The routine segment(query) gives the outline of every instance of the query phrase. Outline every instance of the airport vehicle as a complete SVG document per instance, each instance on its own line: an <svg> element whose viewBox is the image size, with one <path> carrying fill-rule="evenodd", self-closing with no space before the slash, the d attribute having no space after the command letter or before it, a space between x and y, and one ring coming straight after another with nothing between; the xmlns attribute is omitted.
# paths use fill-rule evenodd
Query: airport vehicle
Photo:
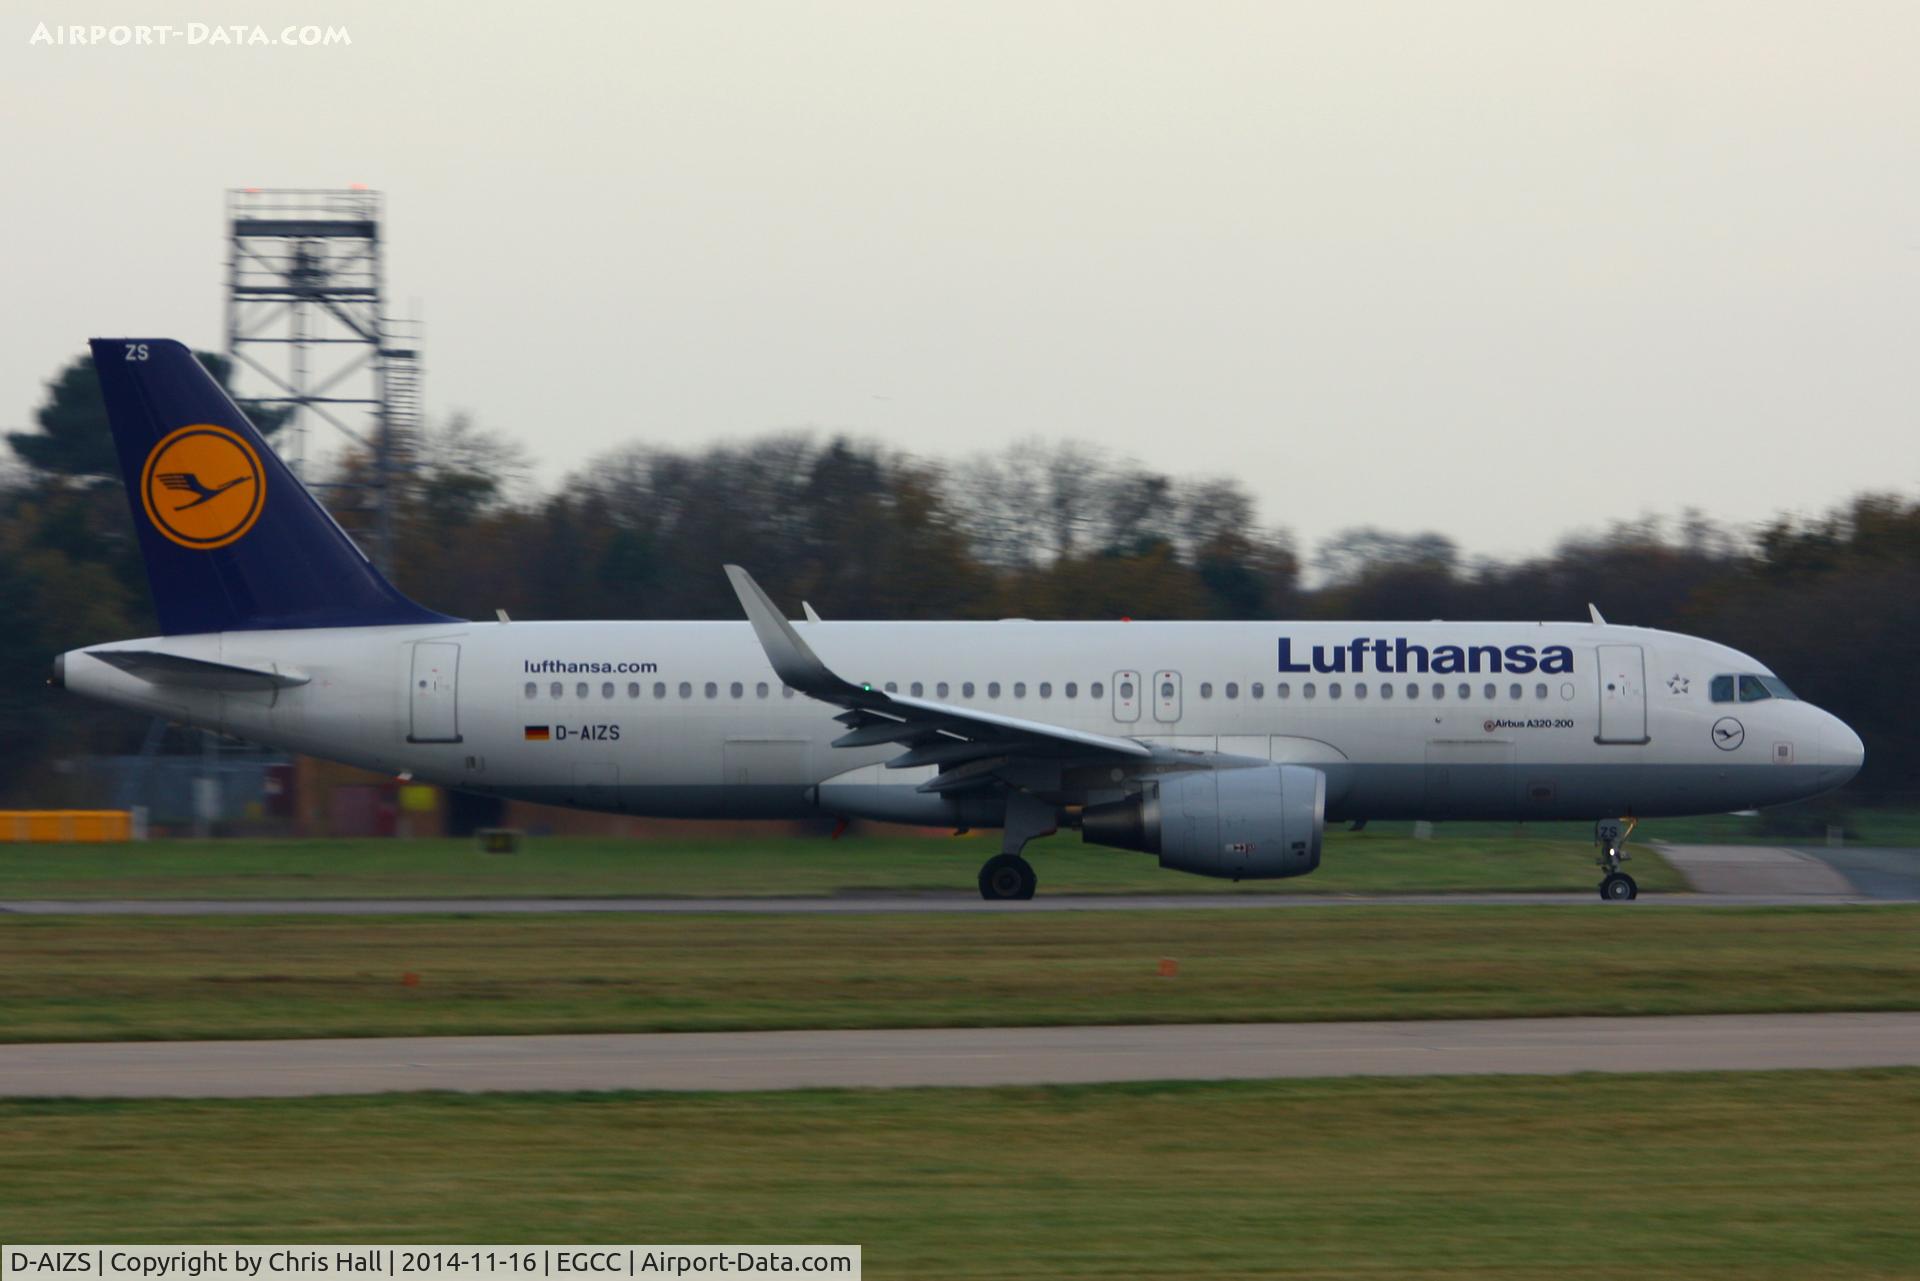
<svg viewBox="0 0 1920 1281"><path fill-rule="evenodd" d="M1603 898L1633 899L1623 840L1636 818L1726 811L1799 799L1845 784L1863 763L1862 742L1841 720L1801 700L1758 660L1705 639L1590 620L1576 623L844 622L789 620L741 567L727 567L747 622L519 622L452 619L406 599L376 569L179 342L135 339L92 342L162 635L78 648L56 659L54 682L85 696L259 742L481 793L655 816L774 818L826 815L1003 831L1002 848L978 873L985 898L1031 898L1037 878L1021 852L1032 838L1069 826L1097 845L1150 852L1167 868L1228 879L1298 876L1319 866L1325 823L1351 819L1598 819Z"/></svg>

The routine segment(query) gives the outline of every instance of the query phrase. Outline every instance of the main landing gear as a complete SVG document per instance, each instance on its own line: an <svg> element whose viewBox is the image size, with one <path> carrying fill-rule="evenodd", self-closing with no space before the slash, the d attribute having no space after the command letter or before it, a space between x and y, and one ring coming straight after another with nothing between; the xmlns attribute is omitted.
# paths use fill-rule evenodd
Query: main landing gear
<svg viewBox="0 0 1920 1281"><path fill-rule="evenodd" d="M1626 851L1627 839L1636 825L1636 820L1630 817L1620 820L1602 820L1596 823L1595 839L1602 852L1596 861L1605 874L1599 886L1600 897L1607 901L1629 901L1637 898L1637 884L1631 876L1620 870L1620 864L1631 857Z"/></svg>
<svg viewBox="0 0 1920 1281"><path fill-rule="evenodd" d="M988 900L1028 900L1033 899L1037 885L1037 877L1031 865L1020 855L1003 853L988 860L980 870L978 881L981 898Z"/></svg>
<svg viewBox="0 0 1920 1281"><path fill-rule="evenodd" d="M979 873L978 884L981 897L987 900L1031 900L1035 894L1037 877L1032 867L1020 854L1030 839L1056 832L1061 815L1055 807L1025 792L1014 790L1009 792L1002 836L1002 852L986 861Z"/></svg>

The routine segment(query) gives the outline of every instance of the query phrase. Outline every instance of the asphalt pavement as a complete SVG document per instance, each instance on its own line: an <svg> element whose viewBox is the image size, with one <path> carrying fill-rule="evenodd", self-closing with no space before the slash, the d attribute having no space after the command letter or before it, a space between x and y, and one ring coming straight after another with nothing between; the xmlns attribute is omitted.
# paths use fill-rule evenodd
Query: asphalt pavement
<svg viewBox="0 0 1920 1281"><path fill-rule="evenodd" d="M277 1097L403 1091L633 1090L734 1091L824 1087L976 1086L1370 1075L1542 1074L1858 1068L1920 1065L1920 1013L1804 1014L1306 1023L337 1039L0 1045L0 1095L48 1097Z"/></svg>
<svg viewBox="0 0 1920 1281"><path fill-rule="evenodd" d="M1045 892L1027 902L988 902L967 891L791 897L599 897L304 899L45 899L0 901L0 915L101 915L105 916L518 914L539 913L754 914L1015 913L1049 912L1290 909L1394 904L1427 905L1564 906L1616 911L1671 905L1726 907L1827 905L1920 900L1920 849L1661 845L1658 851L1689 880L1693 893L1647 893L1632 904L1604 903L1593 891L1350 895L1298 891L1089 895Z"/></svg>

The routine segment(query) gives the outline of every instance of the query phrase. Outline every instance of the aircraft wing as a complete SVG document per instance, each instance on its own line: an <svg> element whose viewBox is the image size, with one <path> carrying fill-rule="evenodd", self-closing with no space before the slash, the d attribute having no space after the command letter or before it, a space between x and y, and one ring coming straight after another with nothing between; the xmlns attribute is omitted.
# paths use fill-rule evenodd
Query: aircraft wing
<svg viewBox="0 0 1920 1281"><path fill-rule="evenodd" d="M1116 757L1146 760L1154 755L1151 747L1132 739L1087 732L1041 722L888 693L867 684L850 682L826 666L743 567L728 564L725 569L770 664L786 684L813 698L845 709L837 719L850 728L833 745L850 748L899 743L908 750L886 762L889 769L936 765L944 771L920 790L944 792L988 780L994 767L1014 757Z"/></svg>

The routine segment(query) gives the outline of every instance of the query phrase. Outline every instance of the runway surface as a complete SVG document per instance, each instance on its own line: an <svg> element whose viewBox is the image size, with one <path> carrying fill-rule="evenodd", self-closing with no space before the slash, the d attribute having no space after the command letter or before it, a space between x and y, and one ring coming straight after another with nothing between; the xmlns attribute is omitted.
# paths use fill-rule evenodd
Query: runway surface
<svg viewBox="0 0 1920 1281"><path fill-rule="evenodd" d="M1648 893L1632 905L1606 904L1592 891L1352 895L1304 891L1086 895L1042 893L1029 902L985 902L969 891L803 897L607 898L156 899L0 900L0 915L373 915L554 913L747 914L1012 913L1097 911L1232 910L1381 905L1470 905L1571 906L1618 911L1665 905L1741 907L1920 901L1920 850L1863 848L1828 849L1745 846L1659 846L1660 853L1687 877L1695 893Z"/></svg>
<svg viewBox="0 0 1920 1281"><path fill-rule="evenodd" d="M19 900L0 902L0 915L97 915L101 916L514 914L535 913L750 914L1012 913L1272 909L1398 905L1490 905L1590 907L1596 910L1631 910L1656 906L1736 907L1885 902L1868 896L1791 893L1713 894L1647 894L1631 904L1607 904L1592 891L1549 893L1361 895L1289 894L1050 895L1043 893L1027 902L989 902L963 892L805 898L603 898L278 900Z"/></svg>
<svg viewBox="0 0 1920 1281"><path fill-rule="evenodd" d="M730 1091L822 1087L959 1086L1368 1075L1537 1074L1920 1066L1920 1013L1885 1013L1324 1023L771 1032L28 1045L0 1046L0 1094L19 1096L152 1097L271 1097L399 1091L615 1090Z"/></svg>
<svg viewBox="0 0 1920 1281"><path fill-rule="evenodd" d="M1695 890L1707 894L1783 894L1812 899L1849 897L1858 893L1848 879L1828 863L1810 854L1788 848L1728 845L1661 846L1660 854L1684 876Z"/></svg>

